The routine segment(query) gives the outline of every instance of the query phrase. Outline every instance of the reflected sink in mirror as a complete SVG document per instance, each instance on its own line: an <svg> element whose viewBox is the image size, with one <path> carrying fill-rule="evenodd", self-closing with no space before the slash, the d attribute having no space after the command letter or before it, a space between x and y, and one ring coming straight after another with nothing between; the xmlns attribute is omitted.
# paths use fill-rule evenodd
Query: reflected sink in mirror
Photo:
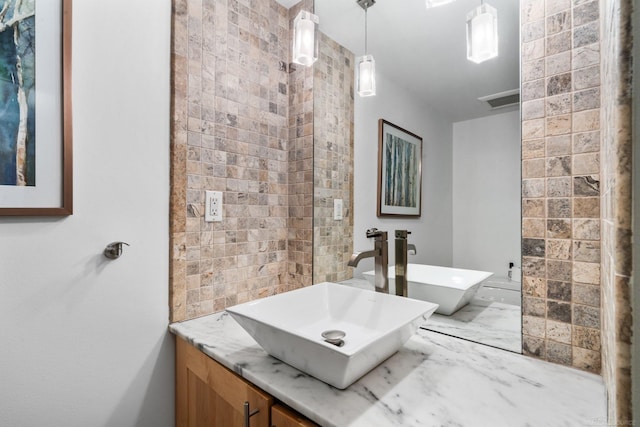
<svg viewBox="0 0 640 427"><path fill-rule="evenodd" d="M427 265L415 264L407 264L408 297L439 304L436 314L451 315L469 303L485 280L492 276L492 272ZM395 294L395 267L390 267L388 272L389 286L389 294ZM373 270L362 273L370 283L375 284L375 274Z"/></svg>
<svg viewBox="0 0 640 427"><path fill-rule="evenodd" d="M322 381L340 389L346 388L397 351L415 332L437 308L437 304L373 292L326 282L227 308L226 310L257 342L270 355ZM336 341L323 339L323 331L343 331L345 335Z"/></svg>

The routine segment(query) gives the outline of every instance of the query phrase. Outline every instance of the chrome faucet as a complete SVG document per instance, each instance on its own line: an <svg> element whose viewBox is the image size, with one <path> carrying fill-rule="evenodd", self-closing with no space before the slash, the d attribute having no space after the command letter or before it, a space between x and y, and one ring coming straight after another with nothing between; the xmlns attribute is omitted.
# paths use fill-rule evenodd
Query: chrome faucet
<svg viewBox="0 0 640 427"><path fill-rule="evenodd" d="M407 269L408 259L408 251L412 250L414 254L418 253L414 244L408 244L407 239L410 232L406 230L395 230L395 295L407 297L408 295Z"/></svg>
<svg viewBox="0 0 640 427"><path fill-rule="evenodd" d="M373 257L375 266L375 290L378 292L388 293L388 251L387 232L378 230L375 227L366 231L366 238L375 238L374 246L374 250L353 253L348 263L349 266L356 267L360 261L365 258Z"/></svg>

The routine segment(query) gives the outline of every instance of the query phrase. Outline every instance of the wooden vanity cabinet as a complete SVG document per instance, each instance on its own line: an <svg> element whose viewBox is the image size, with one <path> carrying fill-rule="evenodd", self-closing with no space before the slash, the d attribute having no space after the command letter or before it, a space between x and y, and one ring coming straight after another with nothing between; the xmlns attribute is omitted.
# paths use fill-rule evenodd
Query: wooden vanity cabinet
<svg viewBox="0 0 640 427"><path fill-rule="evenodd" d="M301 415L281 405L277 404L271 408L271 416L272 418L271 423L272 427L319 427L319 426Z"/></svg>
<svg viewBox="0 0 640 427"><path fill-rule="evenodd" d="M274 402L273 397L257 388L209 357L181 338L176 338L176 427L311 427L318 426L301 415Z"/></svg>
<svg viewBox="0 0 640 427"><path fill-rule="evenodd" d="M233 427L269 427L270 417L270 410L273 403L272 397L253 386L200 351L179 337L176 341L176 426L181 427L212 427L216 426ZM247 404L249 415L249 424L246 420Z"/></svg>

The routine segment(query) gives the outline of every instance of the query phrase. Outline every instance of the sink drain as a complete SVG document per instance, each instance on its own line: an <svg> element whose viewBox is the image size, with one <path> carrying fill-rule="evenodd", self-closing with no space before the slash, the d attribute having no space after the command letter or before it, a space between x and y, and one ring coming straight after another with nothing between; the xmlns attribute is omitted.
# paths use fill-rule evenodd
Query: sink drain
<svg viewBox="0 0 640 427"><path fill-rule="evenodd" d="M322 332L322 336L326 342L336 346L341 347L345 344L343 339L346 335L344 331L338 330L329 330Z"/></svg>

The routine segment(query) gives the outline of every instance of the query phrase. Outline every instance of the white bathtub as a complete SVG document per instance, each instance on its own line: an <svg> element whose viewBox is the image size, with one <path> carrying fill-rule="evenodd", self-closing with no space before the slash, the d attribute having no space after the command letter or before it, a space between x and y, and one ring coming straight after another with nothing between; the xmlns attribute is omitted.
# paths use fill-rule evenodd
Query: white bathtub
<svg viewBox="0 0 640 427"><path fill-rule="evenodd" d="M450 315L469 303L481 286L483 281L494 274L489 272L416 264L408 264L407 270L408 292L408 297L440 304L435 313ZM389 294L395 294L395 267L389 267ZM375 275L373 270L363 273L363 275L373 285L375 281Z"/></svg>

